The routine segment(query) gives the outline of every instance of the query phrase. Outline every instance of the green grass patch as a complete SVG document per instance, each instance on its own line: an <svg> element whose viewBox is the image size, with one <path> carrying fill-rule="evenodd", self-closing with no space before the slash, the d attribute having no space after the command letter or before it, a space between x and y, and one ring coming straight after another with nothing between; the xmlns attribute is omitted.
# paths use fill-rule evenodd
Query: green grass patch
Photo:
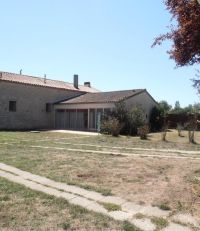
<svg viewBox="0 0 200 231"><path fill-rule="evenodd" d="M143 231L137 227L129 222L128 221L124 221L123 228L124 231Z"/></svg>
<svg viewBox="0 0 200 231"><path fill-rule="evenodd" d="M167 226L168 225L168 221L166 219L159 217L153 217L152 219L151 217L152 224L153 222L156 226L158 230L159 228L159 230Z"/></svg>
<svg viewBox="0 0 200 231"><path fill-rule="evenodd" d="M113 203L101 203L104 207L106 209L109 211L120 211L121 210L121 206Z"/></svg>
<svg viewBox="0 0 200 231"><path fill-rule="evenodd" d="M108 189L100 187L96 187L91 185L79 183L78 181L67 181L67 184L72 185L78 186L82 188L90 191L94 191L100 193L105 196L112 196L113 194L110 189ZM61 182L65 183L64 181ZM58 179L53 179L56 180Z"/></svg>
<svg viewBox="0 0 200 231"><path fill-rule="evenodd" d="M162 203L158 204L152 205L155 206L161 209L162 210L167 211L171 210L170 206L166 203Z"/></svg>
<svg viewBox="0 0 200 231"><path fill-rule="evenodd" d="M195 174L199 174L200 176L200 169L196 169L194 172Z"/></svg>
<svg viewBox="0 0 200 231"><path fill-rule="evenodd" d="M200 177L193 177L190 181L192 182L190 183L196 184L200 184Z"/></svg>
<svg viewBox="0 0 200 231"><path fill-rule="evenodd" d="M87 190L94 191L98 192L105 196L112 196L113 195L110 189L108 189L100 187L96 187L89 185L84 185L76 183L76 185L77 185Z"/></svg>
<svg viewBox="0 0 200 231"><path fill-rule="evenodd" d="M137 219L141 219L145 218L145 215L141 213L137 213L137 215L136 213L134 217Z"/></svg>

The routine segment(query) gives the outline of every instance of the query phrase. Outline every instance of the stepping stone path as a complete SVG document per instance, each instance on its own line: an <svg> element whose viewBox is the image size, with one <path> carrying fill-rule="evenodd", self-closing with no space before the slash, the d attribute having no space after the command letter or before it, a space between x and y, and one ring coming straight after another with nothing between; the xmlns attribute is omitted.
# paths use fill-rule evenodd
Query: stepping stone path
<svg viewBox="0 0 200 231"><path fill-rule="evenodd" d="M163 231L189 231L192 229L187 228L187 227L179 225L180 224L170 223L168 227L164 228Z"/></svg>
<svg viewBox="0 0 200 231"><path fill-rule="evenodd" d="M110 217L116 220L122 221L126 220L138 227L142 230L147 231L152 231L156 230L156 225L152 223L150 217L158 217L167 219L170 224L161 231L188 231L193 230L185 226L181 225L170 222L170 220L181 222L184 220L186 224L190 224L194 227L199 228L199 223L195 218L188 214L182 214L174 215L171 219L170 216L170 211L164 211L156 207L140 205L129 202L121 198L112 196L104 196L99 193L83 189L79 187L70 185L63 183L57 182L41 176L30 173L2 163L0 163L0 177L3 177L13 182L21 184L33 190L39 191L56 197L60 197L65 199L72 204L81 206L89 210L96 212L101 213ZM120 206L120 211L108 211L101 203L112 203ZM142 214L143 217L141 219L137 218L136 214Z"/></svg>
<svg viewBox="0 0 200 231"><path fill-rule="evenodd" d="M195 227L198 227L198 223L194 217L193 217L189 214L177 214L173 216L172 219L174 221L179 223L186 224L186 225L189 224Z"/></svg>

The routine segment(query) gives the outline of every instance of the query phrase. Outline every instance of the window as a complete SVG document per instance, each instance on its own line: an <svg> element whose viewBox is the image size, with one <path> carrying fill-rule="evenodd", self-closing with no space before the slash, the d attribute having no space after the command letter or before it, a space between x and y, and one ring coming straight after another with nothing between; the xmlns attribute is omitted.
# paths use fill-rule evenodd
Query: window
<svg viewBox="0 0 200 231"><path fill-rule="evenodd" d="M51 112L51 104L50 103L46 103L46 112Z"/></svg>
<svg viewBox="0 0 200 231"><path fill-rule="evenodd" d="M9 111L12 112L16 112L16 101L9 101Z"/></svg>

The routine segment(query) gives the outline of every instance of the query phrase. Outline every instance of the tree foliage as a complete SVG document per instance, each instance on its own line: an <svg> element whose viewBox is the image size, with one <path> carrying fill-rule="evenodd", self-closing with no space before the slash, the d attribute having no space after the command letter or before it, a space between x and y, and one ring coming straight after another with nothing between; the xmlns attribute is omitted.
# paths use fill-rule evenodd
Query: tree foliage
<svg viewBox="0 0 200 231"><path fill-rule="evenodd" d="M200 71L198 70L196 70L197 72L194 79L192 79L193 83L193 87L197 89L197 90L200 95Z"/></svg>
<svg viewBox="0 0 200 231"><path fill-rule="evenodd" d="M161 44L164 40L171 40L173 43L171 50L168 51L170 58L174 59L178 67L179 66L183 66L187 65L200 64L200 5L197 0L164 0L165 6L166 4L167 9L171 14L173 19L175 19L175 23L171 25L169 32L158 37L154 40L153 46Z"/></svg>
<svg viewBox="0 0 200 231"><path fill-rule="evenodd" d="M152 108L150 119L151 131L160 131L163 127L164 123L164 119L167 114L168 113L169 113L172 108L172 106L168 104L168 102L164 100L163 100L159 102L158 105Z"/></svg>
<svg viewBox="0 0 200 231"><path fill-rule="evenodd" d="M172 106L168 104L168 102L164 100L163 100L159 102L158 105L160 111L162 116L165 116L172 108Z"/></svg>
<svg viewBox="0 0 200 231"><path fill-rule="evenodd" d="M136 135L137 133L137 128L138 128L144 125L146 121L145 122L145 117L143 109L137 106L138 107L134 107L129 110L128 111L124 102L119 102L115 104L115 109L111 112L105 115L104 114L103 123L105 125L107 125L102 127L102 130L109 131L111 131L110 127L116 127L116 121L112 120L115 119L119 122L120 128L120 134L127 135ZM106 130L105 128L106 126ZM109 130L108 128L109 126Z"/></svg>

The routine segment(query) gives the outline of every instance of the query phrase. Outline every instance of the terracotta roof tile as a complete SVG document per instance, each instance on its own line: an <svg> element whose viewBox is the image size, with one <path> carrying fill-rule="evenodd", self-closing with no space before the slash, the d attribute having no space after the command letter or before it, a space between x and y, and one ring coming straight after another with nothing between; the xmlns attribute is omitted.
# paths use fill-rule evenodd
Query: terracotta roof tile
<svg viewBox="0 0 200 231"><path fill-rule="evenodd" d="M107 103L111 102L115 103L128 98L134 96L143 92L147 90L143 89L135 89L133 90L114 91L108 92L89 93L88 93L59 103L62 104L76 104L93 103Z"/></svg>
<svg viewBox="0 0 200 231"><path fill-rule="evenodd" d="M31 76L26 75L22 75L13 73L5 72L0 72L0 81L5 81L17 83L27 84L37 86L54 88L70 90L86 92L99 92L98 90L94 88L81 85L79 85L79 89L76 89L73 85L72 83L69 83L62 81L47 79Z"/></svg>

